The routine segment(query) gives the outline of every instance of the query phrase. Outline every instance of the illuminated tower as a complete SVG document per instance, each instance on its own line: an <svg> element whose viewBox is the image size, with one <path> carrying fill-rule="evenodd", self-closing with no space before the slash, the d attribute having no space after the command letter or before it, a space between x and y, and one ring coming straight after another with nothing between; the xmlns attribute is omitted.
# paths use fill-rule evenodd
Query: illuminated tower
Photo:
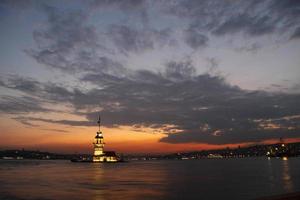
<svg viewBox="0 0 300 200"><path fill-rule="evenodd" d="M99 131L97 133L95 137L93 145L94 145L94 149L93 162L101 162L103 161L105 157L104 146L105 142L104 144L104 139L101 131L100 130L100 122L101 124L100 114L99 116L98 123L99 127Z"/></svg>

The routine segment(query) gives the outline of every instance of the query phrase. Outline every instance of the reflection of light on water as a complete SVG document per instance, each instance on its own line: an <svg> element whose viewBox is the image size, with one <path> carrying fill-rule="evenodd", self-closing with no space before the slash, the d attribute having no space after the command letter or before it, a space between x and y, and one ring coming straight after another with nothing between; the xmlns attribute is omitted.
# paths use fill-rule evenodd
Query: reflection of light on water
<svg viewBox="0 0 300 200"><path fill-rule="evenodd" d="M281 158L286 161L287 160L289 159L286 157Z"/></svg>
<svg viewBox="0 0 300 200"><path fill-rule="evenodd" d="M282 165L283 165L282 179L284 184L282 185L284 185L284 189L288 192L292 192L293 190L293 185L290 174L289 167L289 165L288 158L286 157L281 158L283 159Z"/></svg>
<svg viewBox="0 0 300 200"><path fill-rule="evenodd" d="M273 173L272 162L270 157L267 157L268 161L268 166L269 178L270 186L272 189L275 185L274 182L275 178Z"/></svg>
<svg viewBox="0 0 300 200"><path fill-rule="evenodd" d="M94 166L93 167L94 180L93 183L94 187L96 188L102 184L103 184L103 170L98 163L93 163ZM99 189L95 189L93 191L93 196L95 200L103 199L104 195L103 193L104 193L102 189L100 189L102 187L99 187Z"/></svg>

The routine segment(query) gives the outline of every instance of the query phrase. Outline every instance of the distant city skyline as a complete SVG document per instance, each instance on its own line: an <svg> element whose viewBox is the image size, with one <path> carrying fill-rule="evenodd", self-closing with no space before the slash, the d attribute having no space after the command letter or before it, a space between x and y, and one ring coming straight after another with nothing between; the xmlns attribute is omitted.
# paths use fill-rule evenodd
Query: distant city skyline
<svg viewBox="0 0 300 200"><path fill-rule="evenodd" d="M97 119L100 112L103 126L102 130L109 147L121 153L154 153L184 151L242 146L257 143L270 143L278 141L281 137L288 142L300 141L300 2L296 0L277 0L247 1L243 0L163 1L138 0L44 1L25 0L19 1L5 1L0 1L0 129L0 148L18 148L48 150L53 152L84 153L91 153L93 138L97 130Z"/></svg>

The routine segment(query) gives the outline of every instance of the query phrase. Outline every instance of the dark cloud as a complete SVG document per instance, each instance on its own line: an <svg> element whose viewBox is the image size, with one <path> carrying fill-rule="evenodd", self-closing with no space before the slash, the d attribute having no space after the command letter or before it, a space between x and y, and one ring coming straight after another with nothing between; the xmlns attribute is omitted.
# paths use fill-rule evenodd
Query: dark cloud
<svg viewBox="0 0 300 200"><path fill-rule="evenodd" d="M189 79L193 76L194 76L196 71L194 67L192 65L191 61L187 61L185 62L171 62L167 63L165 71L165 76L170 79L173 80L184 80Z"/></svg>
<svg viewBox="0 0 300 200"><path fill-rule="evenodd" d="M52 131L53 132L65 133L69 133L70 131L63 130L59 129L50 129L44 128L40 130Z"/></svg>
<svg viewBox="0 0 300 200"><path fill-rule="evenodd" d="M191 76L187 79L173 79L167 74L158 75L155 81L149 82L126 80L119 84L117 83L101 92L105 95L99 95L103 101L108 101L112 106L102 110L101 113L105 116L107 125L141 125L151 127L162 128L168 136L160 141L175 143L188 142L225 143L246 142L259 141L265 139L284 137L298 137L297 133L299 122L296 118L288 119L289 123L277 122L273 125L272 119L282 117L299 115L299 95L279 94L271 94L263 92L249 92L229 85L221 78L208 75ZM98 113L88 113L88 118L91 122L95 119ZM269 128L266 123L258 122L260 120L267 120L271 124ZM166 124L172 125L172 128L164 128ZM280 124L280 129L275 126L278 123ZM190 69L187 69L186 74L189 74ZM161 80L163 76L167 80ZM177 131L180 133L173 133Z"/></svg>
<svg viewBox="0 0 300 200"><path fill-rule="evenodd" d="M25 51L40 63L52 68L59 69L64 71L73 72L98 71L103 71L103 68L107 70L111 70L111 68L123 67L118 63L111 60L108 56L113 54L113 52L103 46L99 41L98 35L95 27L88 24L88 14L80 10L74 11L62 11L54 7L44 5L43 9L47 16L47 23L45 23L44 28L34 31L33 37L38 47L31 49ZM102 53L100 57L99 52Z"/></svg>
<svg viewBox="0 0 300 200"><path fill-rule="evenodd" d="M276 129L278 130L266 131L261 130L257 131L253 131L231 132L224 132L220 131L219 134L214 134L213 136L209 134L200 134L197 132L186 132L174 134L169 134L168 137L163 138L159 141L169 143L186 143L193 142L198 143L196 142L202 143L204 142L210 144L230 144L246 142L260 142L269 139L277 139L282 137L286 138L290 138L299 137L298 130Z"/></svg>
<svg viewBox="0 0 300 200"><path fill-rule="evenodd" d="M94 0L90 2L88 2L89 4L92 9L107 9L111 8L120 10L124 12L128 15L136 14L136 16L132 16L142 20L140 21L145 25L149 24L148 23L148 14L147 9L149 6L146 0L129 0L125 1L119 0Z"/></svg>
<svg viewBox="0 0 300 200"><path fill-rule="evenodd" d="M262 48L262 46L260 44L256 43L252 43L252 44L239 47L235 49L236 51L241 52L246 52L257 53L258 50Z"/></svg>
<svg viewBox="0 0 300 200"><path fill-rule="evenodd" d="M299 39L300 37L300 27L296 28L298 29L295 29L294 33L292 34L291 39Z"/></svg>
<svg viewBox="0 0 300 200"><path fill-rule="evenodd" d="M119 72L125 73L126 70L120 62L115 59L115 52L121 52L126 55L131 52L140 53L158 47L162 47L165 45L173 45L175 40L171 38L172 29L166 28L158 30L146 27L138 28L134 28L130 26L114 24L110 25L103 32L98 32L95 26L88 24L89 14L81 10L62 10L44 4L43 9L47 16L47 21L43 27L34 31L33 34L34 41L36 42L36 48L27 49L26 52L38 62L52 69L59 69L68 72L75 73L90 72L105 73L109 74ZM110 48L107 47L111 43L115 45Z"/></svg>
<svg viewBox="0 0 300 200"><path fill-rule="evenodd" d="M32 99L32 103L37 103L37 105L44 103L48 103L60 101L66 101L71 99L74 91L70 91L64 87L54 83L42 83L32 79L33 78L27 78L21 77L17 75L11 75L4 78L2 76L0 86L21 92L22 92L22 95L28 95L36 97L35 99L31 97L27 97L25 98L30 98ZM16 99L19 97L15 97Z"/></svg>
<svg viewBox="0 0 300 200"><path fill-rule="evenodd" d="M269 1L270 11L271 9L272 13L279 15L284 18L282 20L286 22L287 23L292 24L296 23L299 19L300 11L299 13L300 4L298 0L289 0L283 1L279 0ZM294 18L294 19L291 18L295 17Z"/></svg>
<svg viewBox="0 0 300 200"><path fill-rule="evenodd" d="M151 29L142 29L138 30L124 25L111 25L109 28L107 35L111 38L115 45L124 53L133 52L137 53L152 49L157 45L164 45L170 43L170 39L169 39L171 31L170 29L157 30Z"/></svg>
<svg viewBox="0 0 300 200"><path fill-rule="evenodd" d="M185 31L185 41L190 47L194 49L198 49L199 47L203 47L207 46L208 40L209 40L207 36L198 31L197 29L190 28Z"/></svg>
<svg viewBox="0 0 300 200"><path fill-rule="evenodd" d="M44 5L43 10L47 15L47 20L41 29L37 29L33 35L37 47L25 51L38 62L50 68L79 74L81 83L92 83L89 89L68 88L61 84L40 82L35 80L16 76L11 76L0 81L0 86L22 93L18 96L1 95L0 108L1 112L12 114L22 114L52 111L42 106L46 103L56 105L58 103L71 105L72 113L86 117L86 120L78 121L28 117L18 118L23 124L34 125L30 122L41 122L63 124L73 126L94 126L99 110L103 116L103 125L111 127L125 125L132 126L135 130L144 127L148 127L162 131L165 135L160 142L177 143L197 142L202 143L219 144L260 141L266 139L282 137L299 137L300 94L274 93L258 91L248 91L227 83L222 76L212 75L219 63L213 58L207 58L211 74L197 74L192 62L188 60L179 62L167 62L164 69L159 72L147 70L130 70L114 57L116 52L121 52L126 55L130 53L138 54L156 48L160 48L171 43L173 31L169 28L153 29L146 26L139 27L128 24L109 24L103 33L98 33L96 28L88 23L89 13L79 10L75 11L63 10ZM197 49L207 46L210 38L241 33L251 37L257 37L268 34L279 33L282 29L286 33L293 32L292 38L298 38L299 16L299 4L295 1L229 1L204 0L196 1L154 2L152 6L156 6L169 15L175 16L185 20L183 37L185 43L193 49ZM93 1L94 5L103 8L115 8L122 9L126 12L142 8L147 10L150 5L142 1ZM254 51L261 47L254 44L243 50L247 51ZM106 47L106 40L114 45L111 49Z"/></svg>
<svg viewBox="0 0 300 200"><path fill-rule="evenodd" d="M16 0L1 0L0 3L0 8L2 7L6 8L10 8L14 9L23 10L31 6L33 2L32 0L20 0L22 1Z"/></svg>
<svg viewBox="0 0 300 200"><path fill-rule="evenodd" d="M273 22L271 18L267 16L261 17L250 17L249 15L245 14L239 14L237 15L232 17L228 19L214 30L213 31L214 34L217 35L233 34L242 31L250 35L255 36L263 35L269 33L270 33L274 30L274 26Z"/></svg>
<svg viewBox="0 0 300 200"><path fill-rule="evenodd" d="M211 34L218 36L230 35L238 33L242 33L252 37L256 37L268 34L288 34L298 26L300 22L300 14L299 10L300 6L298 0L284 1L277 0L273 1L264 0L266 1L232 1L206 0L201 1L186 1L164 2L159 6L163 12L176 17L185 19L189 22L185 41L193 48L205 45L208 39Z"/></svg>
<svg viewBox="0 0 300 200"><path fill-rule="evenodd" d="M39 99L31 97L23 96L18 97L10 96L2 96L1 94L0 107L0 112L4 113L13 114L24 114L29 113L44 112L48 112L51 110L46 108L45 109L42 105L42 103Z"/></svg>
<svg viewBox="0 0 300 200"><path fill-rule="evenodd" d="M90 2L90 3L92 7L117 7L121 9L128 10L132 11L133 10L139 9L143 7L145 7L144 6L146 2L145 0L129 0L125 1L119 0L94 0Z"/></svg>
<svg viewBox="0 0 300 200"><path fill-rule="evenodd" d="M33 122L28 119L23 117L14 117L13 119L23 124L24 125L26 125L28 127L36 127L34 128L39 127L41 126L33 123L31 123Z"/></svg>
<svg viewBox="0 0 300 200"><path fill-rule="evenodd" d="M64 103L72 105L73 113L87 118L82 121L64 120L28 117L22 120L30 123L37 121L62 124L73 126L94 126L100 110L103 117L103 125L110 127L125 125L131 126L135 129L142 127L149 127L166 135L160 142L176 143L199 142L199 143L220 144L244 142L255 142L267 139L282 137L299 137L300 123L300 98L300 94L273 93L243 90L235 86L230 85L220 76L215 76L207 74L197 75L191 61L167 63L164 71L157 73L146 70L136 71L130 71L122 76L102 73L86 74L81 81L92 83L96 87L91 89L82 91L78 89L67 89L52 83L40 83L22 78L3 82L2 86L19 91L43 100L43 102ZM31 99L26 101L22 99L6 99L1 108L2 112L13 113L22 111L27 112L48 112ZM14 86L13 82L24 83L27 87Z"/></svg>
<svg viewBox="0 0 300 200"><path fill-rule="evenodd" d="M35 31L33 35L38 47L25 51L40 63L52 68L56 68L73 72L91 71L99 71L103 64L103 59L109 60L111 66L120 65L114 58L116 52L121 52L126 55L129 53L140 53L167 45L173 45L175 42L175 30L171 30L172 26L162 26L163 28L156 29L152 27L148 20L148 13L151 9L160 10L159 16L163 18L167 15L175 16L184 21L181 28L183 31L183 41L194 50L208 46L211 37L215 36L219 37L241 33L251 37L256 37L271 34L289 34L293 32L290 38L294 39L298 37L298 28L300 21L299 6L297 2L293 1L229 1L208 0L198 1L177 1L173 2L163 1L152 2L139 0L125 1L114 0L112 1L89 1L87 4L94 8L120 10L124 11L127 17L132 13L140 13L139 15L120 22L116 22L100 28L101 32L97 31L97 27L89 24L89 13L85 10L60 10L54 7L48 6L43 6L44 11L48 17L47 22L43 28ZM240 47L242 50L254 52L260 48L260 44L254 43L258 45ZM144 20L148 22L141 25L131 22L133 21L142 18L146 16Z"/></svg>
<svg viewBox="0 0 300 200"><path fill-rule="evenodd" d="M29 117L19 117L18 120L22 120L26 122L30 121L37 122L55 123L60 124L74 126L90 126L95 125L95 123L91 124L93 123L89 121L80 121L64 120L57 120L41 118Z"/></svg>
<svg viewBox="0 0 300 200"><path fill-rule="evenodd" d="M1 86L11 89L20 90L28 93L32 93L38 91L40 86L39 82L31 78L26 78L15 75L11 75L7 78L1 77L0 83L0 87Z"/></svg>

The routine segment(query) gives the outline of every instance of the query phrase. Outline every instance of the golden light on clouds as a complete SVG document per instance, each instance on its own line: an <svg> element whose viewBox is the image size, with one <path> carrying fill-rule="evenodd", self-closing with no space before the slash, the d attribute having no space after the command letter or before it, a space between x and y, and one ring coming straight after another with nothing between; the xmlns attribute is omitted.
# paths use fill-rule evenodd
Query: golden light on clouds
<svg viewBox="0 0 300 200"><path fill-rule="evenodd" d="M93 139L98 129L96 122L94 126L73 126L62 124L45 122L37 120L33 120L30 124L22 123L22 120L17 121L11 118L0 116L0 125L2 128L0 138L0 145L4 148L21 148L37 150L42 150L54 152L77 153L92 153L92 145ZM151 128L143 126L129 126L101 127L105 140L105 146L106 150L114 150L121 153L167 153L187 151L194 151L207 149L234 148L241 146L245 146L255 144L250 142L234 144L217 145L202 143L182 143L175 144L160 142L159 140L164 137L167 132L175 134L182 131L176 125L166 124L159 127ZM63 120L86 121L86 118L64 112L60 112L56 113L52 112L45 116L40 113L30 114L25 116L37 119ZM279 128L271 122L258 121L263 129ZM268 139L261 143L276 143L278 139ZM288 139L287 142L291 142L300 141L300 139ZM215 135L219 135L218 130Z"/></svg>

